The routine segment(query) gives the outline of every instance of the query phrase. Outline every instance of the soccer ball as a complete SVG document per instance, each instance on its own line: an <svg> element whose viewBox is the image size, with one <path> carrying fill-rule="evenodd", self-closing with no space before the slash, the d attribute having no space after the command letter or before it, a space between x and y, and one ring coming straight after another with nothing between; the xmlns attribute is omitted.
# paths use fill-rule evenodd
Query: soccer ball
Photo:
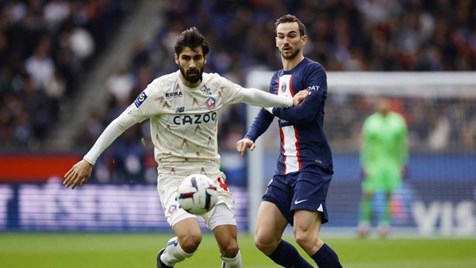
<svg viewBox="0 0 476 268"><path fill-rule="evenodd" d="M197 215L201 215L209 211L214 207L217 202L218 198L217 186L208 176L200 174L194 174L188 176L184 178L178 190L177 200L181 208L190 213Z"/></svg>

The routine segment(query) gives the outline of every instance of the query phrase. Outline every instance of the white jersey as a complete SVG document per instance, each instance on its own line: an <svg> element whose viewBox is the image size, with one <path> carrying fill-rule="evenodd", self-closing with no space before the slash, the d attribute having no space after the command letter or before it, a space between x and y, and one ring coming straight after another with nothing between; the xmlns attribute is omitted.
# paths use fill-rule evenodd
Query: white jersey
<svg viewBox="0 0 476 268"><path fill-rule="evenodd" d="M273 106L292 106L292 99L267 93L258 89L244 88L216 74L203 73L201 84L195 88L185 87L180 78L180 71L159 77L152 82L147 87L127 109L116 119L117 131L108 131L109 126L101 136L105 134L106 138L100 137L91 150L84 158L93 164L101 152L121 133L133 124L150 119L151 138L154 145L155 158L158 164L159 173L180 174L190 174L190 167L194 168L196 173L213 174L219 173L220 161L217 143L217 133L219 112L224 105L241 102L268 107Z"/></svg>
<svg viewBox="0 0 476 268"><path fill-rule="evenodd" d="M204 73L202 82L197 88L188 88L181 81L179 77L179 70L177 72L157 78L139 95L134 104L129 107L129 114L138 122L150 118L152 142L155 148L155 158L161 171L175 173L180 167L198 164L205 165L201 168L218 168L220 163L220 157L218 153L217 140L218 116L223 106L227 104L240 102L243 98L244 88L227 80L216 74L208 74Z"/></svg>

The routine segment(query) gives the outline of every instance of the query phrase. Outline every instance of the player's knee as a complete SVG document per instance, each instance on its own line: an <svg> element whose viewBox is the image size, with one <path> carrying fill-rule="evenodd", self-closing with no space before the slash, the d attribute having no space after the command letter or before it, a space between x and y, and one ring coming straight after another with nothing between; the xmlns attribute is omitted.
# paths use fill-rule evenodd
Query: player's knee
<svg viewBox="0 0 476 268"><path fill-rule="evenodd" d="M316 233L311 233L299 230L295 230L294 233L296 243L302 248L305 249L311 248L313 244L316 239L318 240L319 238Z"/></svg>
<svg viewBox="0 0 476 268"><path fill-rule="evenodd" d="M254 243L257 248L261 251L263 251L262 249L264 248L266 244L265 245L264 241L262 241L260 237L256 236L255 235Z"/></svg>
<svg viewBox="0 0 476 268"><path fill-rule="evenodd" d="M257 233L255 236L254 243L257 248L261 251L268 255L272 253L276 248L279 242L280 241L274 241L276 240L271 237L268 237Z"/></svg>
<svg viewBox="0 0 476 268"><path fill-rule="evenodd" d="M183 250L188 253L192 253L196 251L196 250L200 244L202 239L202 237L200 233L189 233L178 238L179 242L180 245Z"/></svg>
<svg viewBox="0 0 476 268"><path fill-rule="evenodd" d="M227 247L226 248L222 253L222 256L228 258L235 258L238 253L239 249L238 244L234 244Z"/></svg>
<svg viewBox="0 0 476 268"><path fill-rule="evenodd" d="M223 256L227 258L233 258L237 255L239 251L239 247L237 241L233 241L233 242L228 243L226 247L222 249L221 250L222 257Z"/></svg>

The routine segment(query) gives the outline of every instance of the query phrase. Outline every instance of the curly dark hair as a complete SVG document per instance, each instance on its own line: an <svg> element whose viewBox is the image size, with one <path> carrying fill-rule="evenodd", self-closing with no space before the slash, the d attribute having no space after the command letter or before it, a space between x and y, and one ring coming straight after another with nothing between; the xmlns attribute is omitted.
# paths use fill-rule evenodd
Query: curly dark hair
<svg viewBox="0 0 476 268"><path fill-rule="evenodd" d="M192 27L188 29L179 34L176 40L174 48L176 54L179 55L185 47L188 47L195 51L195 48L200 47L202 48L203 54L205 56L208 54L209 50L209 46L207 41L205 38L199 31L196 27Z"/></svg>

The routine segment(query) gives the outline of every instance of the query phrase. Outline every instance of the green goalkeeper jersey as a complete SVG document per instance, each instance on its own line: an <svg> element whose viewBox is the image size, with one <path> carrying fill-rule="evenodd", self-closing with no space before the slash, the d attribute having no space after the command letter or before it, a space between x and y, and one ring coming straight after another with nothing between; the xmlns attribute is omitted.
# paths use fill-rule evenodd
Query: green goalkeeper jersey
<svg viewBox="0 0 476 268"><path fill-rule="evenodd" d="M362 133L361 164L364 169L366 177L371 188L383 188L391 190L399 186L401 177L401 172L408 159L407 138L407 126L404 118L399 114L395 112L389 112L385 115L377 112L369 116L363 124Z"/></svg>

